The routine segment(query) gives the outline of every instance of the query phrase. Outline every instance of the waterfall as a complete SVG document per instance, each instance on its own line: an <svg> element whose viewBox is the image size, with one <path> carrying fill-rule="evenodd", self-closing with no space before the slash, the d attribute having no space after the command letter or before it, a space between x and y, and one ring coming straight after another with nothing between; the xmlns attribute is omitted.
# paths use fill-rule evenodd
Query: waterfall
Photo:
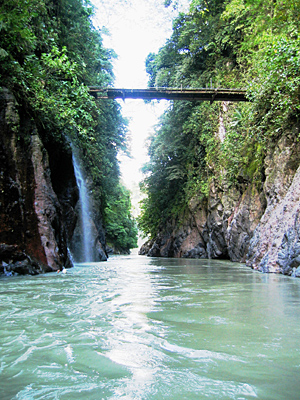
<svg viewBox="0 0 300 400"><path fill-rule="evenodd" d="M92 228L90 220L90 211L89 198L87 190L87 187L78 162L77 161L73 150L73 163L76 180L77 186L79 190L79 197L81 214L80 217L82 235L81 239L82 255L82 261L85 262L94 261L92 260L93 248L93 241Z"/></svg>

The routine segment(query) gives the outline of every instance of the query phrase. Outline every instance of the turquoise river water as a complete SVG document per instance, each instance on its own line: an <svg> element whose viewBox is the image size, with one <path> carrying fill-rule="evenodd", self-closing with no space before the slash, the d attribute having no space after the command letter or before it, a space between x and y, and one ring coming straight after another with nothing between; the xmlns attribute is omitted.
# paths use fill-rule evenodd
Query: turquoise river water
<svg viewBox="0 0 300 400"><path fill-rule="evenodd" d="M282 276L262 274L251 270L240 264L220 261L176 259L154 259L134 255L113 257L107 262L76 265L64 275L53 273L31 277L7 277L0 279L1 324L0 329L0 400L21 399L51 399L80 400L117 399L140 400L226 399L295 400L300 398L300 280Z"/></svg>

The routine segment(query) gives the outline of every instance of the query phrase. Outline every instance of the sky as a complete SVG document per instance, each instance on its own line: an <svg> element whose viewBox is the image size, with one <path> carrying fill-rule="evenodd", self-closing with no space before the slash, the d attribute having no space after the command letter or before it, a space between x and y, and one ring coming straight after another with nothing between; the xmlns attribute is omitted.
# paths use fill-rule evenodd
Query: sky
<svg viewBox="0 0 300 400"><path fill-rule="evenodd" d="M104 46L113 49L119 57L114 62L115 88L146 88L148 79L145 69L145 59L150 52L156 52L165 44L166 40L172 34L172 20L176 15L177 11L163 6L163 0L91 0L96 8L96 14L94 20L94 25L101 29L105 27L111 35L103 35ZM159 117L168 105L168 101L152 102L146 105L143 100L118 100L122 107L123 116L129 118L129 133L132 158L120 156L122 178L125 185L133 192L142 178L141 167L147 160L145 141L153 131ZM181 10L186 9L187 0L181 0Z"/></svg>

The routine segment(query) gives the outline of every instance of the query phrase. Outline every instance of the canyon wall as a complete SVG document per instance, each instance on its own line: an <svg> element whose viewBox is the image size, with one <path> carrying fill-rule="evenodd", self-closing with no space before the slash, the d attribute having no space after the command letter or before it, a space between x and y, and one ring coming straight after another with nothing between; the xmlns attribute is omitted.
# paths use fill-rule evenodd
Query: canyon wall
<svg viewBox="0 0 300 400"><path fill-rule="evenodd" d="M70 148L67 144L59 146L49 136L46 141L37 128L33 120L18 105L12 94L3 87L0 92L0 244L0 272L7 275L20 274L35 274L60 270L64 267L68 268L72 266L71 256L69 250L72 246L76 248L76 238L74 234L78 221L78 194L72 161L72 153ZM101 218L98 214L95 218L94 246L98 246L97 260L106 259L105 249L105 234L101 222Z"/></svg>
<svg viewBox="0 0 300 400"><path fill-rule="evenodd" d="M265 272L276 272L300 277L300 227L299 222L300 200L300 144L298 140L299 126L291 127L289 133L281 138L268 149L264 162L264 180L260 187L247 181L230 187L224 180L220 183L216 181L211 182L208 199L202 200L196 197L191 200L185 212L180 219L171 221L162 228L156 238L144 244L140 250L139 254L158 257L218 258L231 260L237 262L242 262L255 269ZM224 136L225 132L221 115L219 132ZM226 107L222 108L226 113Z"/></svg>

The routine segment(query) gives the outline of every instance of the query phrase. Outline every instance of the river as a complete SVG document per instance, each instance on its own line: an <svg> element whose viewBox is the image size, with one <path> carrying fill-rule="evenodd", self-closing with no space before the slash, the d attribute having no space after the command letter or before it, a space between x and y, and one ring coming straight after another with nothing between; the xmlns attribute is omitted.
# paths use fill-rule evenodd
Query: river
<svg viewBox="0 0 300 400"><path fill-rule="evenodd" d="M283 276L262 274L239 264L221 261L174 259L155 259L133 255L111 257L108 262L79 264L64 274L53 273L31 277L9 277L0 279L1 322L0 331L0 400L58 399L75 400L124 399L133 400L226 399L295 400L300 398L299 380L300 364L300 280Z"/></svg>

